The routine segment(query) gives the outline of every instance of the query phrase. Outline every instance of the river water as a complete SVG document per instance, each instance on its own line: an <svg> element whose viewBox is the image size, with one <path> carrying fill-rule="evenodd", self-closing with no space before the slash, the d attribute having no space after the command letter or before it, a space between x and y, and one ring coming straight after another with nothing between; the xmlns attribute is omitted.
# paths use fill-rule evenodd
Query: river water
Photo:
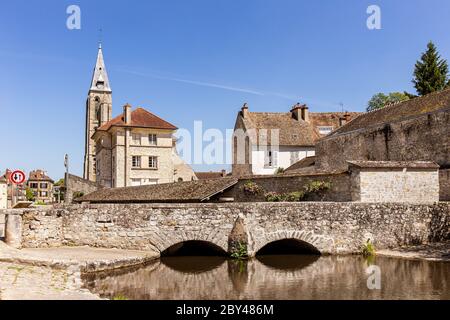
<svg viewBox="0 0 450 320"><path fill-rule="evenodd" d="M377 257L369 261L359 256L272 255L260 257L246 261L237 261L219 257L198 257L194 256L178 257L166 257L144 266L107 273L100 273L86 276L84 282L86 287L105 298L124 297L135 300L157 300L178 299L182 300L215 299L265 299L269 300L338 299L450 299L450 263L418 261L394 258ZM376 285L375 277L378 269L380 271L381 289L369 289L367 283ZM375 266L379 268L370 268L371 274L366 273L369 266Z"/></svg>

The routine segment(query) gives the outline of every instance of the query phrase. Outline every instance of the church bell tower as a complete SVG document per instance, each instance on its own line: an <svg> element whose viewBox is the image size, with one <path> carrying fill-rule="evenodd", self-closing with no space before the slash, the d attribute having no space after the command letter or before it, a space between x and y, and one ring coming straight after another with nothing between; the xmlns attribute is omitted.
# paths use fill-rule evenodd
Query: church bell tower
<svg viewBox="0 0 450 320"><path fill-rule="evenodd" d="M85 179L95 182L96 180L96 153L95 142L91 138L97 128L110 121L112 117L112 92L105 65L103 55L101 43L98 49L97 59L86 103L86 119L85 142L84 176Z"/></svg>

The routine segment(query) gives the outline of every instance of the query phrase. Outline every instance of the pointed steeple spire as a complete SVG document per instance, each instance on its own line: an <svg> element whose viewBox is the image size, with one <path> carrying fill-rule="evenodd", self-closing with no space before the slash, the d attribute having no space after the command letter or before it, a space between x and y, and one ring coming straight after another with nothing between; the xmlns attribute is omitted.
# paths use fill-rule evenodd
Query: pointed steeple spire
<svg viewBox="0 0 450 320"><path fill-rule="evenodd" d="M111 92L111 89L104 61L101 42L99 43L97 59L92 79L91 86L90 90L100 91Z"/></svg>

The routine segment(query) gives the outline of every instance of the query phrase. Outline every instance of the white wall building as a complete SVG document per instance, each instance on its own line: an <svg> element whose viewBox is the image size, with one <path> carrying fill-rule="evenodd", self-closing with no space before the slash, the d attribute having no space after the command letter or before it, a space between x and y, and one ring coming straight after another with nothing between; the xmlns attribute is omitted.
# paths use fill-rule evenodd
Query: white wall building
<svg viewBox="0 0 450 320"><path fill-rule="evenodd" d="M246 103L238 114L235 126L233 146L233 175L272 175L280 168L286 169L297 162L307 157L315 156L315 143L322 137L327 135L357 116L360 113L310 113L307 105L296 104L289 113L250 112Z"/></svg>

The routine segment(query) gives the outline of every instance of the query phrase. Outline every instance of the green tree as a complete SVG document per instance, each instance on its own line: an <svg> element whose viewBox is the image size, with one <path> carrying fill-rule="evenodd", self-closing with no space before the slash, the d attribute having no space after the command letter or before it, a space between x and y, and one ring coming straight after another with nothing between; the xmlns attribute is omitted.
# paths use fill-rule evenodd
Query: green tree
<svg viewBox="0 0 450 320"><path fill-rule="evenodd" d="M410 96L406 93L396 92L392 92L387 95L383 93L379 93L374 95L370 100L368 103L367 110L368 112L383 108L384 107L389 104L397 102L405 101L410 99Z"/></svg>
<svg viewBox="0 0 450 320"><path fill-rule="evenodd" d="M57 182L54 183L55 186L63 186L65 185L65 181L64 178L59 179Z"/></svg>
<svg viewBox="0 0 450 320"><path fill-rule="evenodd" d="M33 201L35 200L35 196L33 192L30 188L26 188L26 197L27 201Z"/></svg>
<svg viewBox="0 0 450 320"><path fill-rule="evenodd" d="M427 51L422 54L421 60L417 61L415 67L413 83L419 95L423 96L430 93L444 89L445 87L449 85L448 65L446 60L441 58L435 45L430 41L427 46Z"/></svg>

